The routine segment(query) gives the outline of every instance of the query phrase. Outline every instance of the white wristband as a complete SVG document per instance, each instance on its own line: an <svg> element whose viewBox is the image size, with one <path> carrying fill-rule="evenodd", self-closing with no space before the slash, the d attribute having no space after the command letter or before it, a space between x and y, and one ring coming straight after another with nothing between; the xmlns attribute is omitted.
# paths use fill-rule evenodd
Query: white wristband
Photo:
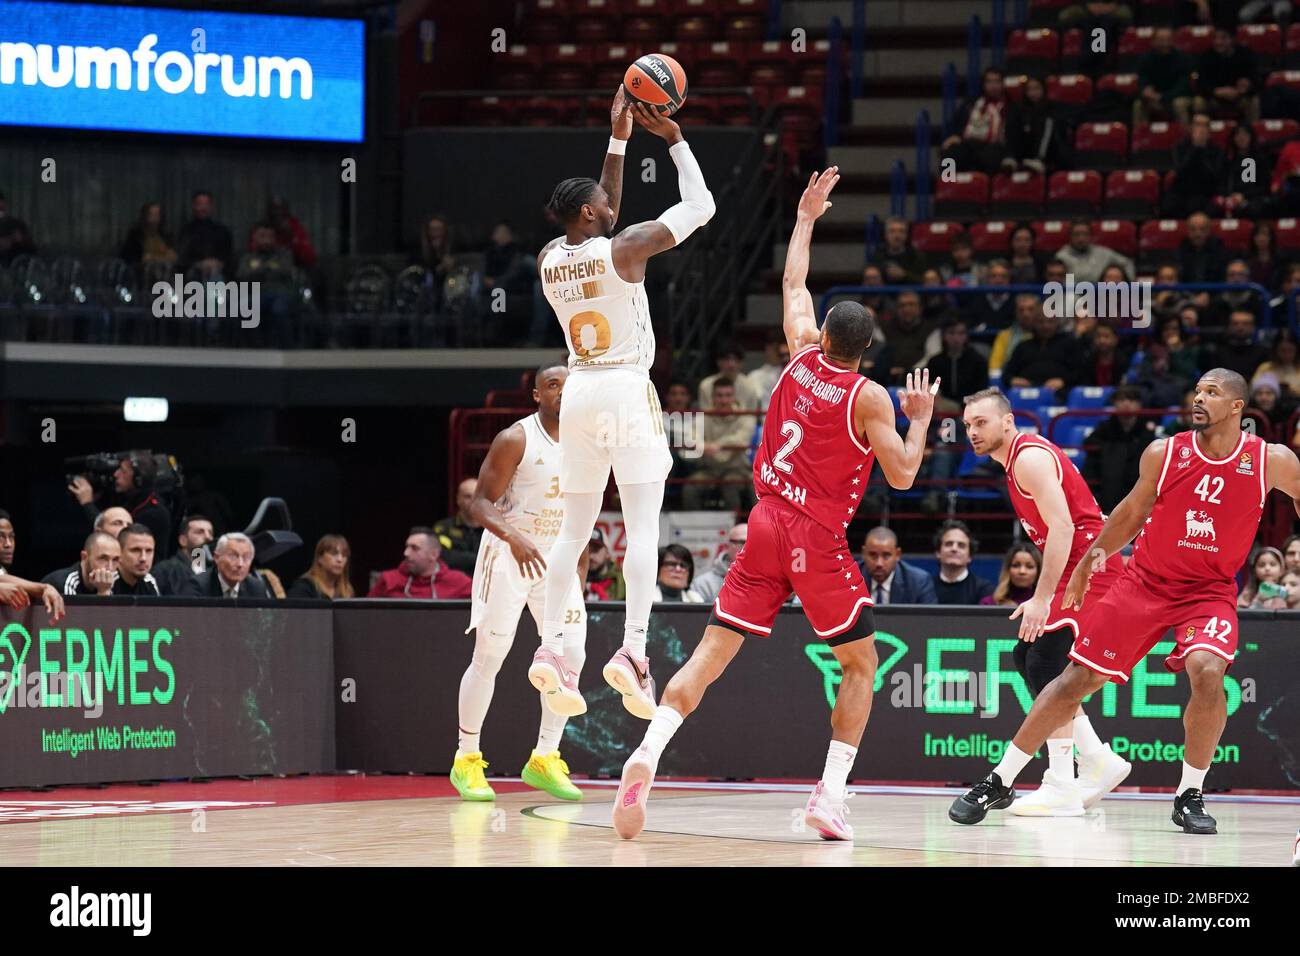
<svg viewBox="0 0 1300 956"><path fill-rule="evenodd" d="M624 155L626 151L627 140L619 139L611 136L607 152L616 155Z"/></svg>

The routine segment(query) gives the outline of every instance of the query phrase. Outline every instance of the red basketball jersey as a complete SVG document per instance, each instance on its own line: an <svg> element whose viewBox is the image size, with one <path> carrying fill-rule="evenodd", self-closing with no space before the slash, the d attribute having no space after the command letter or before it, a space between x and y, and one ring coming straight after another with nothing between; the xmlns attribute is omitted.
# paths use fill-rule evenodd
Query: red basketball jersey
<svg viewBox="0 0 1300 956"><path fill-rule="evenodd" d="M1257 436L1243 431L1236 449L1225 459L1213 460L1201 450L1194 431L1180 432L1167 440L1155 504L1135 542L1132 565L1140 580L1158 594L1179 597L1200 593L1236 598L1235 576L1248 557L1261 520L1266 492L1267 443Z"/></svg>
<svg viewBox="0 0 1300 956"><path fill-rule="evenodd" d="M863 438L853 432L853 409L858 393L868 380L858 373L832 365L815 344L797 352L782 373L772 393L760 443L755 455L753 474L757 497L779 499L841 538L858 507L872 469L873 453Z"/></svg>
<svg viewBox="0 0 1300 956"><path fill-rule="evenodd" d="M1030 539L1041 551L1046 545L1047 527L1033 498L1020 488L1014 477L1013 470L1016 459L1025 448L1038 447L1047 450L1055 460L1057 479L1064 490L1074 531L1069 557L1061 581L1067 581L1077 563L1089 550L1099 535L1103 524L1100 508L1086 482L1072 461L1066 457L1058 446L1041 436L1019 433L1013 440L1006 464L1008 489L1015 512Z"/></svg>

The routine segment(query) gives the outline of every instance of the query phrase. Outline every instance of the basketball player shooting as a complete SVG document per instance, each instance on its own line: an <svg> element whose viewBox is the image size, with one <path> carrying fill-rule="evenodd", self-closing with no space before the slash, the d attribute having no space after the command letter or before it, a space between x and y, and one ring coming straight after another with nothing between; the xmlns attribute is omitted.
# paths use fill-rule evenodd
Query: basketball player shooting
<svg viewBox="0 0 1300 956"><path fill-rule="evenodd" d="M559 529L566 502L559 489L561 456L558 439L562 393L569 373L562 365L538 369L533 395L538 411L497 433L482 464L470 512L484 530L474 573L470 628L476 635L471 661L461 680L458 702L458 745L450 780L464 800L491 801L496 795L486 780L479 736L493 697L496 677L512 646L522 612L527 606L541 634L547 573L544 556ZM554 713L543 702L537 744L520 774L524 783L564 800L581 800L581 792L571 782L558 748L568 718ZM585 576L585 555L577 574L566 574L562 620L564 658L577 674L585 661L586 620L581 581Z"/></svg>
<svg viewBox="0 0 1300 956"><path fill-rule="evenodd" d="M846 783L870 712L877 661L872 606L868 588L847 546L846 533L877 459L891 487L909 489L921 464L938 381L930 386L928 372L909 373L899 397L902 413L911 421L905 439L898 435L893 405L885 388L859 375L861 356L871 342L875 318L860 303L845 301L833 306L819 332L811 296L805 286L813 224L831 205L827 197L840 177L836 166L812 177L800 201L783 277L784 329L791 358L774 389L753 467L757 502L748 519L748 540L729 568L700 645L668 685L641 745L626 762L614 807L614 828L626 840L644 829L647 800L659 759L670 739L735 656L747 635L765 639L791 590L798 594L813 630L832 648L843 672L831 718L832 734L824 771L807 804L804 820L827 840L851 840L853 832L845 819Z"/></svg>
<svg viewBox="0 0 1300 956"><path fill-rule="evenodd" d="M948 815L957 823L974 824L1011 803L1013 781L1053 729L1066 723L1084 698L1110 681L1127 682L1130 672L1172 628L1176 646L1164 662L1170 672L1187 671L1191 693L1183 715L1186 738L1182 774L1175 794L1172 821L1187 834L1217 834L1217 821L1205 811L1202 787L1227 719L1224 677L1236 654L1238 638L1235 576L1250 552L1270 489L1277 488L1292 498L1300 514L1300 461L1286 445L1269 444L1240 426L1250 390L1243 376L1220 367L1204 373L1196 386L1190 430L1149 444L1141 457L1138 483L1107 519L1089 556L1077 563L1061 599L1063 610L1089 608L1063 672L1040 693L998 766L987 778L953 803ZM1088 591L1108 560L1136 537L1133 557L1105 595L1096 600Z"/></svg>
<svg viewBox="0 0 1300 956"><path fill-rule="evenodd" d="M569 350L570 375L560 415L561 487L565 501L564 518L546 563L562 573L548 575L542 641L528 675L554 713L573 717L586 711L573 662L565 659L562 618L568 582L595 526L611 467L619 490L627 541L623 567L627 590L623 645L603 668L603 678L621 694L625 708L638 718L650 720L655 708L655 689L646 652L646 635L655 586L660 512L666 480L672 465L657 394L648 372L654 360L655 344L644 283L647 260L678 245L712 218L716 205L678 124L638 103L629 103L620 87L611 110L613 131L600 180L570 178L557 185L548 207L566 232L546 245L538 258L543 289L563 328ZM625 148L634 121L666 141L677 169L681 200L653 221L633 225L612 236L620 205Z"/></svg>

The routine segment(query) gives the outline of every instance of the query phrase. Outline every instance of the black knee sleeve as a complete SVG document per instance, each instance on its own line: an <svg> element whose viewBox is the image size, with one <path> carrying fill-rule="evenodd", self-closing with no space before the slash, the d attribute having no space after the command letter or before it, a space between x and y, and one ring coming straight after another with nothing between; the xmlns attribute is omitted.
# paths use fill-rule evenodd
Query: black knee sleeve
<svg viewBox="0 0 1300 956"><path fill-rule="evenodd" d="M1073 632L1066 627L1055 631L1044 633L1034 643L1018 642L1013 655L1017 669L1024 679L1032 695L1036 698L1048 684L1062 673L1069 661L1068 653L1073 643Z"/></svg>

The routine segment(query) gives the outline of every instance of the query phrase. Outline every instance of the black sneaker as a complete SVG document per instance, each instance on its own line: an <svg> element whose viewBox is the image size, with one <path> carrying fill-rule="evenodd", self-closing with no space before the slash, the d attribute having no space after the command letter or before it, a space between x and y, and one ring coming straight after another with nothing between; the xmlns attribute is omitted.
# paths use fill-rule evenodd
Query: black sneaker
<svg viewBox="0 0 1300 956"><path fill-rule="evenodd" d="M1202 792L1196 788L1189 788L1176 797L1171 820L1187 833L1198 834L1217 834L1217 821L1205 811Z"/></svg>
<svg viewBox="0 0 1300 956"><path fill-rule="evenodd" d="M1015 789L1003 785L999 776L995 773L990 773L989 777L979 783L967 793L955 800L949 810L949 818L959 824L973 825L982 821L990 810L1003 809L1011 805L1016 797Z"/></svg>

